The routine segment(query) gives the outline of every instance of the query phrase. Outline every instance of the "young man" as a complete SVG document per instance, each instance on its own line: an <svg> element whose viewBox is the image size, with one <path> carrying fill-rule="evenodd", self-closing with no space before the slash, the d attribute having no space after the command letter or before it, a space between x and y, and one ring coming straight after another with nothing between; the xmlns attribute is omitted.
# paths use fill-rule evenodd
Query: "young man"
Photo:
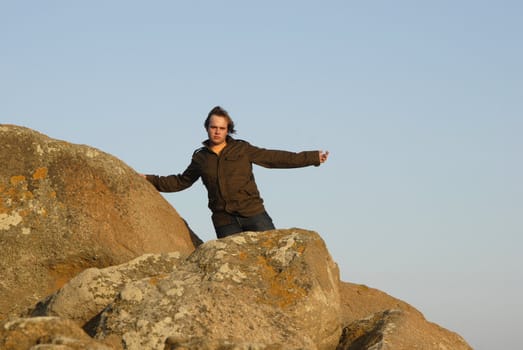
<svg viewBox="0 0 523 350"><path fill-rule="evenodd" d="M275 229L272 220L265 210L263 202L254 179L252 168L252 163L269 168L295 168L313 165L318 166L327 160L329 152L317 151L307 151L298 153L276 150L269 150L256 147L243 140L234 139L230 135L235 133L234 123L228 113L223 108L217 106L210 111L204 124L209 138L203 142L204 147L197 149L193 154L191 163L182 174L165 176L151 175L145 175L146 179L154 185L159 192L174 192L183 190L190 187L200 176L208 192L208 205L212 213L212 219L218 239L237 233L245 231L262 231Z"/></svg>

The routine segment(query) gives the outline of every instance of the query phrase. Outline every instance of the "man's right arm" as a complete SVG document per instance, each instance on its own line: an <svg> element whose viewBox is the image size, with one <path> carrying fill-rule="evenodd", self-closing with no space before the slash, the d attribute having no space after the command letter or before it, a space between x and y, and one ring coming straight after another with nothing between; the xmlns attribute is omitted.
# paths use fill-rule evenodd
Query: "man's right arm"
<svg viewBox="0 0 523 350"><path fill-rule="evenodd" d="M181 191L191 186L200 176L200 174L193 160L189 166L182 174L174 175L162 176L149 174L143 175L158 191L163 192L176 192Z"/></svg>

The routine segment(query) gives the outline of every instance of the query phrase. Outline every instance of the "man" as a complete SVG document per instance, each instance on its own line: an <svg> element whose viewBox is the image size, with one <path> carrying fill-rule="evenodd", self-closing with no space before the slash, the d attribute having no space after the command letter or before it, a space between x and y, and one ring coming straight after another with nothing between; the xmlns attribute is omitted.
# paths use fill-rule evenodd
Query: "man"
<svg viewBox="0 0 523 350"><path fill-rule="evenodd" d="M182 174L165 176L151 175L143 175L161 192L174 192L183 190L190 187L200 176L208 192L208 205L212 213L212 219L218 239L237 233L245 231L262 231L275 229L272 220L265 210L263 202L254 179L252 168L252 163L269 168L295 168L313 165L318 166L327 160L329 152L319 151L309 151L297 153L277 150L269 150L256 147L243 140L234 139L230 135L235 133L234 123L226 110L217 106L210 111L204 124L209 138L203 142L204 147L197 149L193 154L191 163Z"/></svg>

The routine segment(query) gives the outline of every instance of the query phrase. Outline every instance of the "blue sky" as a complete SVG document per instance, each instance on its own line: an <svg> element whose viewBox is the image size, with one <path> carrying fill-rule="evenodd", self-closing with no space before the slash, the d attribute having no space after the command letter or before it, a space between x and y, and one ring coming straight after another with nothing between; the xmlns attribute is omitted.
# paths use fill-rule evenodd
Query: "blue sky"
<svg viewBox="0 0 523 350"><path fill-rule="evenodd" d="M475 349L514 348L518 347L523 289L521 249L523 245L523 170L521 155L523 148L523 45L523 3L516 1L219 1L0 1L0 122L27 126L55 138L93 146L118 157L141 173L169 174L182 172L205 136L203 121L210 108L221 104L235 119L239 137L261 147L295 151L325 149L332 155L322 167L285 170L255 168L255 175L269 212L278 228L299 227L319 231L340 268L342 279L378 288L415 306L431 321L461 334ZM203 185L199 182L184 192L164 195L204 240L215 239Z"/></svg>

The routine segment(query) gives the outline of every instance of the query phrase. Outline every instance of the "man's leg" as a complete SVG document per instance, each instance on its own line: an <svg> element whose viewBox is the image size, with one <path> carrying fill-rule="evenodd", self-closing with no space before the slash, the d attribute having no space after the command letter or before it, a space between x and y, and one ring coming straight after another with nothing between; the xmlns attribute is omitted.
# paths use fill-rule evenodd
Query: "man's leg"
<svg viewBox="0 0 523 350"><path fill-rule="evenodd" d="M238 218L240 223L243 231L264 231L276 229L271 218L265 210L264 212L251 217L242 218Z"/></svg>
<svg viewBox="0 0 523 350"><path fill-rule="evenodd" d="M218 238L223 238L234 234L239 233L246 231L255 231L255 232L272 230L275 229L272 219L268 214L269 213L265 212L249 217L244 217L234 216L233 223L217 227L214 227Z"/></svg>
<svg viewBox="0 0 523 350"><path fill-rule="evenodd" d="M215 230L218 238L222 238L238 233L243 232L243 230L241 226L237 223L233 223L233 224L224 225L224 226L215 227Z"/></svg>

